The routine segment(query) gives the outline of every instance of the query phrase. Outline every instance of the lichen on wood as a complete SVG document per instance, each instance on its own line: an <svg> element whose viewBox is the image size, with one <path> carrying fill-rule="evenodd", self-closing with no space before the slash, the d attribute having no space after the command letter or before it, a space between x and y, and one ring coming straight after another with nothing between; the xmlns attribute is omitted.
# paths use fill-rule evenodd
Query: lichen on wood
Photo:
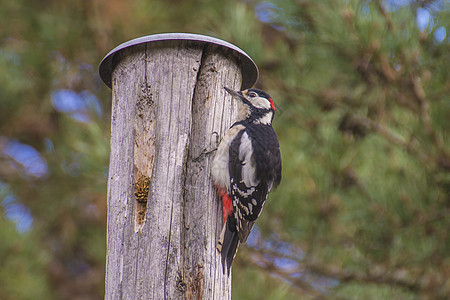
<svg viewBox="0 0 450 300"><path fill-rule="evenodd" d="M150 183L150 177L142 175L134 183L134 193L136 201L135 206L136 217L136 221L137 225L142 225L145 221L147 207L149 187Z"/></svg>

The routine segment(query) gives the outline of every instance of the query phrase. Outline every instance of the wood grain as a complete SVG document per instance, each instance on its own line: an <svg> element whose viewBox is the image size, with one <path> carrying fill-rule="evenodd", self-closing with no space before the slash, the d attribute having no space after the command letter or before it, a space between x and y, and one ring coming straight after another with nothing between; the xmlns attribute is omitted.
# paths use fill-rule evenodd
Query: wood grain
<svg viewBox="0 0 450 300"><path fill-rule="evenodd" d="M237 90L241 83L240 66L233 54L215 46L194 42L174 41L145 44L122 50L115 60L117 64L112 75L113 97L111 131L111 151L108 188L108 208L106 286L105 299L231 299L231 277L222 274L222 267L215 247L222 223L221 204L212 186L210 178L210 163L218 143L224 132L232 123L236 108L230 96L226 95L223 85ZM135 195L135 186L143 176L150 179L148 198L144 201Z"/></svg>

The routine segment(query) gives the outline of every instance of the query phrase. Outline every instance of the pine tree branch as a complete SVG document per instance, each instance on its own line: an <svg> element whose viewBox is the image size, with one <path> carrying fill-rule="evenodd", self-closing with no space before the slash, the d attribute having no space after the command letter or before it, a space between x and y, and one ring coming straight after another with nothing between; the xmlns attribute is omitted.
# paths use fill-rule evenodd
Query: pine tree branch
<svg viewBox="0 0 450 300"><path fill-rule="evenodd" d="M305 259L301 259L275 251L266 249L260 249L248 248L254 256L253 262L257 267L277 275L288 281L301 290L307 292L318 299L324 299L331 295L316 289L309 283L305 280L298 276L299 273L303 274L306 272L312 275L321 276L337 280L341 283L348 283L354 282L368 284L377 284L390 286L404 288L416 294L419 293L430 296L434 295L438 297L445 292L449 281L444 274L437 272L430 274L420 274L413 276L405 268L387 269L385 266L373 264L367 272L355 270L346 270L341 267L336 265L324 264ZM275 264L276 259L287 259L297 263L297 267L286 270ZM334 294L332 299L336 299Z"/></svg>
<svg viewBox="0 0 450 300"><path fill-rule="evenodd" d="M320 300L329 299L331 295L326 291L316 288L309 282L296 274L300 273L298 269L292 270L288 270L280 268L271 260L267 258L267 253L273 253L280 254L278 253L269 251L265 251L260 249L249 248L253 256L252 258L253 266L268 272L292 284L296 288L300 290L301 292L306 294L313 299ZM339 297L333 294L332 299L341 300L348 300L348 298ZM292 259L288 256L280 255L279 259L280 258L287 258Z"/></svg>
<svg viewBox="0 0 450 300"><path fill-rule="evenodd" d="M417 140L412 136L410 136L409 140L405 140L404 137L390 130L377 121L372 120L368 118L360 118L360 122L365 126L371 129L390 142L399 146L404 149L408 152L418 157L422 162L426 164L430 162L430 158L427 154L419 150L413 145L417 144Z"/></svg>
<svg viewBox="0 0 450 300"><path fill-rule="evenodd" d="M423 123L425 128L425 132L431 137L439 153L444 155L446 154L442 143L432 126L432 123L429 111L429 102L427 98L420 78L416 75L411 78L411 84L413 88L412 90L415 97L419 104L420 108L420 118Z"/></svg>

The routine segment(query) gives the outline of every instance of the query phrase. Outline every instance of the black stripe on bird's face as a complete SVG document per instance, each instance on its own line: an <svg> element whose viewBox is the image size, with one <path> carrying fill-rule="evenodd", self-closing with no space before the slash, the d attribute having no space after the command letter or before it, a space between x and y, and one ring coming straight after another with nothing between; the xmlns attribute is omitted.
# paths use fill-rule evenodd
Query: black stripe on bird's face
<svg viewBox="0 0 450 300"><path fill-rule="evenodd" d="M242 91L242 93L251 103L254 106L261 109L267 109L275 111L275 107L272 99L270 95L264 91L263 91L259 89L249 89Z"/></svg>
<svg viewBox="0 0 450 300"><path fill-rule="evenodd" d="M235 98L240 100L242 100L238 102L238 120L250 119L253 123L270 125L274 115L275 107L270 95L263 91L258 89L248 89L241 91L235 91L228 88L224 87L225 90Z"/></svg>
<svg viewBox="0 0 450 300"><path fill-rule="evenodd" d="M275 110L275 107L273 101L268 93L258 89L248 89L241 91L235 91L226 87L223 88L235 98L239 99L245 104L256 109L269 110Z"/></svg>

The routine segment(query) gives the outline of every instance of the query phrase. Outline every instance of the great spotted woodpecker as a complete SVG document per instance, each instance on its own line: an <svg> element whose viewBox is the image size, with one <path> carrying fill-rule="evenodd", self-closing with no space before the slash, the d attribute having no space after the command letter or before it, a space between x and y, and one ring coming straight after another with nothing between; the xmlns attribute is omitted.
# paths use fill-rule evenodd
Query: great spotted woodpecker
<svg viewBox="0 0 450 300"><path fill-rule="evenodd" d="M237 120L226 133L219 145L212 164L212 175L213 181L223 202L223 228L218 241L217 248L221 255L223 273L226 267L229 274L232 263L240 243L245 243L254 225L262 210L268 194L272 189L279 185L281 178L281 159L277 135L271 125L276 110L272 98L265 92L258 89L249 89L242 91L234 91L225 87L226 91L236 99L238 104L238 113Z"/></svg>

